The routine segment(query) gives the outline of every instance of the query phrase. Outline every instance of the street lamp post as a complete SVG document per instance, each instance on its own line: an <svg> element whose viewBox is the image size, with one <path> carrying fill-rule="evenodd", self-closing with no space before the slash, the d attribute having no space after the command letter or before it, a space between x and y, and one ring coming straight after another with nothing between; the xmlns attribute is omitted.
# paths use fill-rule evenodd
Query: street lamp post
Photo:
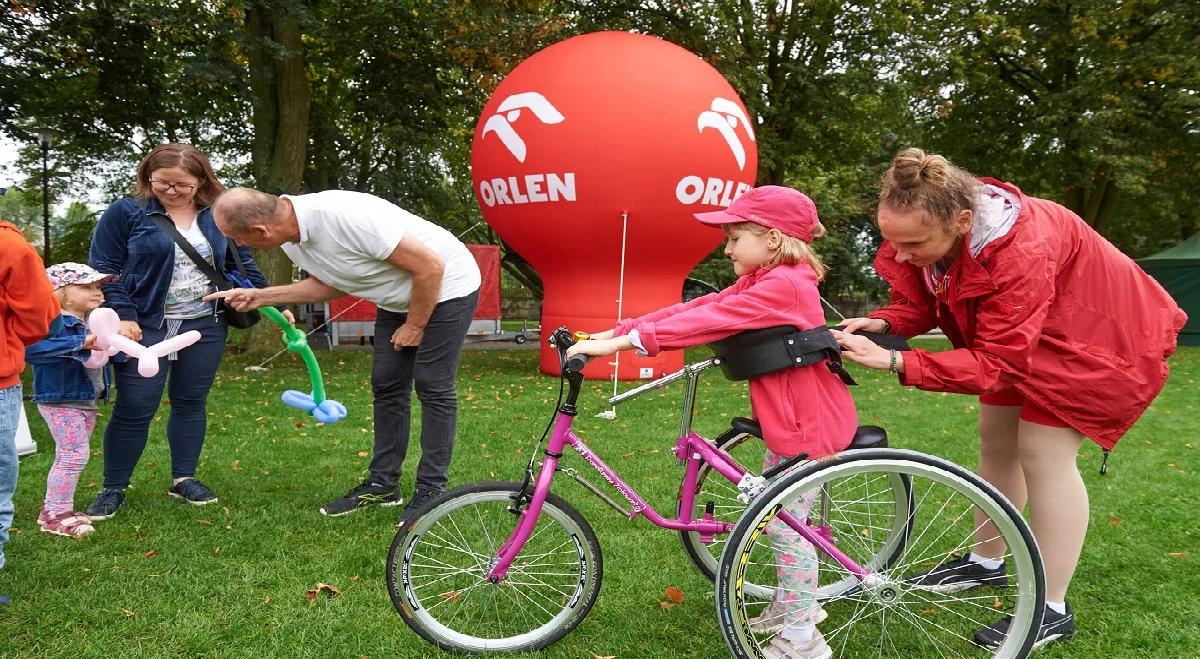
<svg viewBox="0 0 1200 659"><path fill-rule="evenodd" d="M47 265L51 265L51 236L50 217L48 201L48 153L53 142L54 132L50 129L43 128L39 132L39 142L42 153L42 181L43 203L43 225L44 239L43 260Z"/></svg>

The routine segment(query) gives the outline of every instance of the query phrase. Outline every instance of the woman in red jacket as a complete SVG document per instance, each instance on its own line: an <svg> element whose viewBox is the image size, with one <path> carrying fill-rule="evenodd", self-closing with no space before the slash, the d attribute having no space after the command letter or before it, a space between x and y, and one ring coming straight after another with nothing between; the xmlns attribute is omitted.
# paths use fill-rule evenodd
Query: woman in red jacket
<svg viewBox="0 0 1200 659"><path fill-rule="evenodd" d="M1089 517L1087 492L1075 462L1085 435L1108 451L1145 410L1167 381L1167 363L1186 317L1169 295L1134 263L1067 209L1050 201L1025 196L1015 186L987 178L977 180L942 157L911 148L898 153L882 180L877 222L885 242L874 261L875 268L891 287L890 304L862 318L850 319L837 335L847 357L865 366L898 373L901 383L925 390L979 395L980 475L998 488L1021 510L1028 502L1031 526L1044 557L1048 603L1037 645L1074 635L1075 621L1065 595L1083 544ZM972 551L913 579L923 587L944 592L1006 583L1005 546L981 527ZM938 326L955 348L944 352L886 350L852 333L861 330L917 335ZM1007 631L1007 619L976 632L976 643L997 647Z"/></svg>

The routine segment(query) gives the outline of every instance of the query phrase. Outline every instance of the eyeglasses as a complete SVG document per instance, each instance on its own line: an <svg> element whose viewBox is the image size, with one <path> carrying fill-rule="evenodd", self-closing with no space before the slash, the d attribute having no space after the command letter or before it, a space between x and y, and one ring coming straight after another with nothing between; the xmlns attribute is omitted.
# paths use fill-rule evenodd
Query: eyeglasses
<svg viewBox="0 0 1200 659"><path fill-rule="evenodd" d="M177 183L171 183L154 179L150 179L150 183L156 191L161 192L174 191L185 194L190 192L197 188L197 184Z"/></svg>

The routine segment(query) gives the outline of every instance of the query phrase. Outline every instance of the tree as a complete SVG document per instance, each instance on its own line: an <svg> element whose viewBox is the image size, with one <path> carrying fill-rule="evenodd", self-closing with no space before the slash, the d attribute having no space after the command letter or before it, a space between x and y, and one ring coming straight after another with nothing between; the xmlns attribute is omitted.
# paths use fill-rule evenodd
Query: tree
<svg viewBox="0 0 1200 659"><path fill-rule="evenodd" d="M960 164L984 174L1019 182L1027 193L1050 197L1065 204L1098 230L1135 252L1156 249L1159 237L1177 237L1194 230L1197 215L1194 182L1198 169L1200 90L1200 15L1192 2L1139 0L1114 4L1100 1L1031 3L1006 0L955 2L938 3L941 18L919 37L924 54L913 78L918 94L918 115L929 147L953 156ZM1153 237L1137 245L1137 235Z"/></svg>
<svg viewBox="0 0 1200 659"><path fill-rule="evenodd" d="M893 47L921 18L911 3L754 1L734 2L699 2L603 0L577 4L585 32L594 29L632 29L663 37L702 56L728 79L758 123L755 129L759 156L758 184L790 185L808 193L816 203L829 235L815 244L831 269L822 290L829 297L859 300L878 297L879 285L868 267L877 245L871 211L876 183L885 157L880 150L907 130L906 88L893 72L906 66ZM697 268L695 276L724 286L733 279L727 262L718 249Z"/></svg>
<svg viewBox="0 0 1200 659"><path fill-rule="evenodd" d="M86 205L72 201L63 217L50 216L53 263L72 262L86 263L91 238L96 222L96 216ZM40 251L43 240L43 212L40 189L9 188L6 194L0 197L0 220L9 222L21 229L26 239Z"/></svg>

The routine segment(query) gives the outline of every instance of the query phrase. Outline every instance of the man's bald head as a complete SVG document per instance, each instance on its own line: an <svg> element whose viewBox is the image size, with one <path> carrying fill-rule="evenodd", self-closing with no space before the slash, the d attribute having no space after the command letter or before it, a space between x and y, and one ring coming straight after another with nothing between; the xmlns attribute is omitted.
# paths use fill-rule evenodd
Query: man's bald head
<svg viewBox="0 0 1200 659"><path fill-rule="evenodd" d="M279 221L278 205L280 201L277 196L248 188L239 187L225 190L217 199L213 205L214 218L228 229L233 236L251 231L253 226L271 226Z"/></svg>

